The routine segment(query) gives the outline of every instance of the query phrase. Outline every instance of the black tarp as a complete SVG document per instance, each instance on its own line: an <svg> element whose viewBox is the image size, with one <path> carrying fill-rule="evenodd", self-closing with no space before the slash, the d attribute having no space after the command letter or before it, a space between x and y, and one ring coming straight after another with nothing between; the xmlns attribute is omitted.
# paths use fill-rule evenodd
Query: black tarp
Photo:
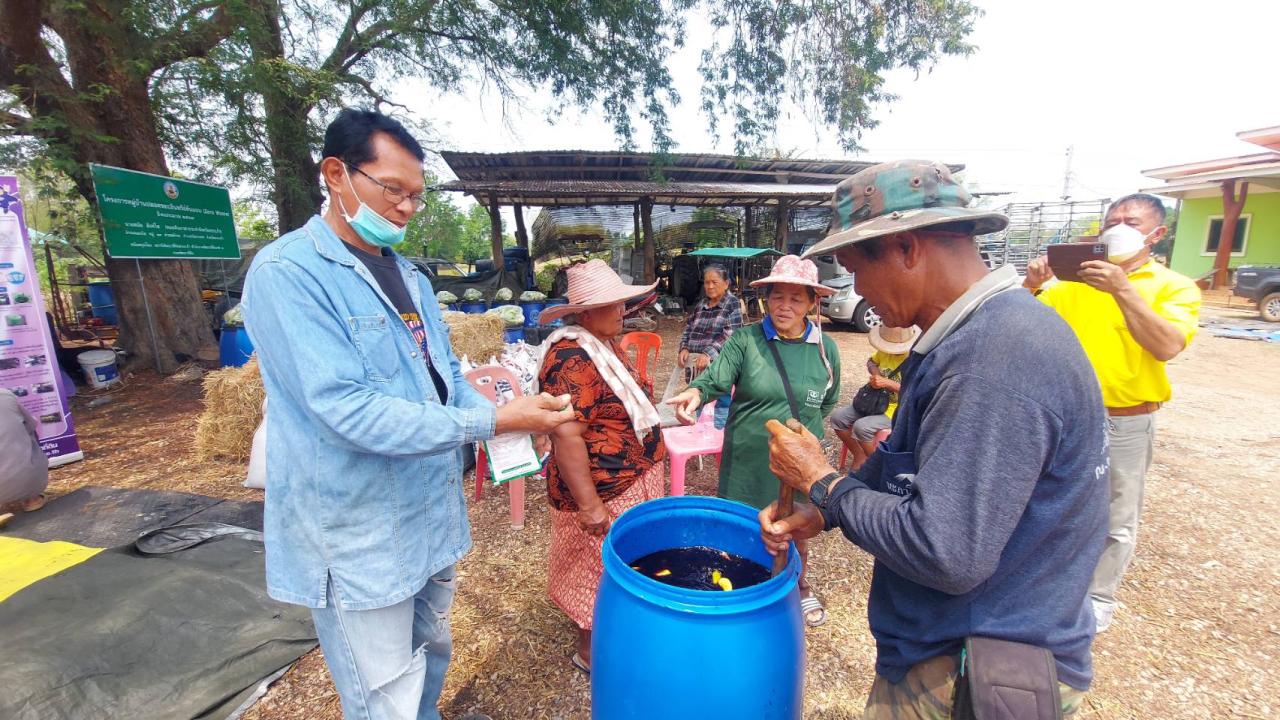
<svg viewBox="0 0 1280 720"><path fill-rule="evenodd" d="M0 604L0 627L4 627L4 660L0 664L0 717L13 720L92 720L112 718L225 718L263 678L292 663L317 644L308 609L272 601L265 593L262 544L237 536L226 536L168 555L142 555L132 545L107 550L80 564L28 586Z"/></svg>

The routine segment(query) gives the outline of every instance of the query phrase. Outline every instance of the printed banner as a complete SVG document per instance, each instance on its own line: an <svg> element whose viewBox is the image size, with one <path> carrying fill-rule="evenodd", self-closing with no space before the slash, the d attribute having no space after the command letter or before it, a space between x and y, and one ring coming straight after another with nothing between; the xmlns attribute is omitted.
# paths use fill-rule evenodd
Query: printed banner
<svg viewBox="0 0 1280 720"><path fill-rule="evenodd" d="M16 176L0 176L0 387L13 392L21 404L37 420L37 434L51 467L82 459L54 347L25 220Z"/></svg>

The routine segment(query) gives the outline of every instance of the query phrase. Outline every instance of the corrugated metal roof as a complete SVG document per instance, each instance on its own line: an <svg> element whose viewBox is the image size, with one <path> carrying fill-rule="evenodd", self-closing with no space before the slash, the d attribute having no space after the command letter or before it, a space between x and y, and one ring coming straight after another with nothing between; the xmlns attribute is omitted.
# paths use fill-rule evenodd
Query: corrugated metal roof
<svg viewBox="0 0 1280 720"><path fill-rule="evenodd" d="M775 205L780 198L786 198L795 206L815 206L829 203L836 183L821 184L736 183L718 182L710 183L599 180L534 180L478 181L459 180L443 184L439 189L489 197L496 195L500 204L522 203L527 206L586 205L597 204L631 204L643 198L651 198L655 204L694 205Z"/></svg>

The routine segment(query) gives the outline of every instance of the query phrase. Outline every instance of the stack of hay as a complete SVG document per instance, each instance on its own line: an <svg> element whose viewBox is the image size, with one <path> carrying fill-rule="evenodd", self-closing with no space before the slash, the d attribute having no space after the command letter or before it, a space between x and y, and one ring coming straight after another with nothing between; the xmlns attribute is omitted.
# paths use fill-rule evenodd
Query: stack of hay
<svg viewBox="0 0 1280 720"><path fill-rule="evenodd" d="M198 461L207 462L215 459L236 462L247 462L251 451L253 435L261 421L265 392L256 356L241 367L231 367L208 373L203 380L205 408L198 420L195 438L195 452Z"/></svg>
<svg viewBox="0 0 1280 720"><path fill-rule="evenodd" d="M500 317L484 314L472 314L457 312L443 312L443 320L449 325L451 332L451 345L455 355L459 358L467 357L473 364L480 365L486 364L491 357L500 357L504 349L504 338L505 323Z"/></svg>

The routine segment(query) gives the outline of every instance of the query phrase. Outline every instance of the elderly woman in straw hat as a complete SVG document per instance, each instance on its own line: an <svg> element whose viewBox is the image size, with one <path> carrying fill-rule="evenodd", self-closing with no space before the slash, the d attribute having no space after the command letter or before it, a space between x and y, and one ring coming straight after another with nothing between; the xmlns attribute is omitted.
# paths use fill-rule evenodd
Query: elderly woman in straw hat
<svg viewBox="0 0 1280 720"><path fill-rule="evenodd" d="M628 285L602 260L593 260L568 269L567 304L543 310L540 321L545 324L565 316L567 324L545 339L538 377L541 389L554 395L569 394L576 418L554 430L547 479L552 521L548 585L551 598L579 628L577 647L571 661L579 669L589 673L592 614L602 569L601 550L604 537L614 519L628 508L663 494L663 448L659 430L660 418L652 402L652 383L643 381L618 346L626 301L650 293L656 285Z"/></svg>
<svg viewBox="0 0 1280 720"><path fill-rule="evenodd" d="M769 470L768 435L764 425L769 418L781 421L794 417L816 434L823 433L823 420L837 403L840 385L840 361L836 346L808 316L815 311L818 296L834 292L818 282L817 268L812 262L792 255L779 258L769 276L751 283L752 287L764 287L767 316L759 323L736 330L706 371L668 403L677 406L677 415L685 424L694 422L701 405L734 390L721 460L718 495L762 509L778 498L779 481ZM805 573L800 579L802 606L807 624L815 627L825 622L826 612L809 583ZM808 565L807 545L796 543L806 569Z"/></svg>
<svg viewBox="0 0 1280 720"><path fill-rule="evenodd" d="M869 333L869 342L875 351L866 363L870 379L857 393L850 404L833 412L830 417L831 427L853 457L853 469L858 470L873 451L876 434L889 429L898 403L898 397L901 387L901 367L920 332L918 327L903 328L882 326L874 326Z"/></svg>

